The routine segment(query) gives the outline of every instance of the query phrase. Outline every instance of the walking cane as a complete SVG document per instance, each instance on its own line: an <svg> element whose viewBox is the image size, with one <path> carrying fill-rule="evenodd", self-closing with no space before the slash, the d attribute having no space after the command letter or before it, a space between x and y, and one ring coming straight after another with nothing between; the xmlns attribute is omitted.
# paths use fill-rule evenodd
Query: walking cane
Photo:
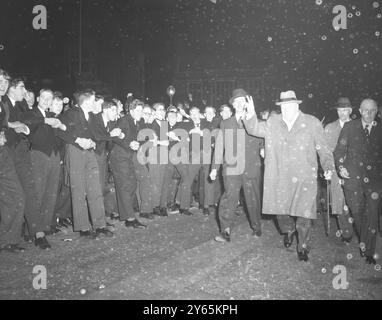
<svg viewBox="0 0 382 320"><path fill-rule="evenodd" d="M330 232L330 219L331 201L331 182L330 180L326 180L327 184L327 218L325 222L326 222L326 235L329 236Z"/></svg>

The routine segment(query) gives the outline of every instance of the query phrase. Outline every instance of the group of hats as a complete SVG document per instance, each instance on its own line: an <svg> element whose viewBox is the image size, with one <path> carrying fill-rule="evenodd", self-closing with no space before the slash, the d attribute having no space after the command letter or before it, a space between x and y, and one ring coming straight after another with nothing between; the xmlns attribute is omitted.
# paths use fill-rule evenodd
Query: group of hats
<svg viewBox="0 0 382 320"><path fill-rule="evenodd" d="M276 105L279 105L291 103L295 103L299 104L303 102L302 101L297 99L295 92L291 90L285 92L281 92L280 96L280 100L276 102ZM240 97L244 97L248 96L248 93L243 89L234 89L233 92L232 96L229 101L231 105L235 99Z"/></svg>
<svg viewBox="0 0 382 320"><path fill-rule="evenodd" d="M279 101L278 101L274 104L279 105L281 105L290 103L294 103L301 104L302 102L303 101L297 99L295 92L291 90L285 92L281 92ZM345 97L340 97L337 101L337 102L333 107L334 109L347 108L352 108L351 102L350 102L349 98ZM240 97L244 97L248 96L248 93L243 89L234 89L233 92L232 96L229 101L231 105L235 99Z"/></svg>

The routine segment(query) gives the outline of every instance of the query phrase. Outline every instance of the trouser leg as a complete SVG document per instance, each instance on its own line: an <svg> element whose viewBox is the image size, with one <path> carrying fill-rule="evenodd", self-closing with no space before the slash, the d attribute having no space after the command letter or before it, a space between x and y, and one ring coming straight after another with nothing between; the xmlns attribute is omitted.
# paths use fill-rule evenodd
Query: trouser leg
<svg viewBox="0 0 382 320"><path fill-rule="evenodd" d="M245 201L249 216L250 220L251 227L255 230L261 230L261 215L260 184L260 180L256 178L248 178L243 175L243 180L242 185L244 193Z"/></svg>
<svg viewBox="0 0 382 320"><path fill-rule="evenodd" d="M6 147L0 147L0 195L1 193L0 202L0 245L17 244L21 243L21 235L22 225L24 218L25 197L12 160Z"/></svg>
<svg viewBox="0 0 382 320"><path fill-rule="evenodd" d="M136 179L134 165L131 158L115 153L113 150L110 156L110 168L112 172L114 179L117 201L118 210L120 218L120 220L132 219L135 218L134 203L133 203L137 186L137 181Z"/></svg>
<svg viewBox="0 0 382 320"><path fill-rule="evenodd" d="M30 152L26 141L21 141L14 147L7 149L13 161L16 172L19 180L23 189L25 200L24 215L27 223L28 229L30 235L35 235L36 232L38 232L36 228L38 226L39 214L40 216L38 206L36 200L36 196L34 180L32 169L31 158Z"/></svg>
<svg viewBox="0 0 382 320"><path fill-rule="evenodd" d="M364 214L366 201L364 193L362 189L352 190L344 189L345 198L348 208L349 206L351 216L354 221L353 227L354 225L358 237L360 242L362 242L362 237L361 233L362 229L362 225L364 222L364 217L363 219Z"/></svg>
<svg viewBox="0 0 382 320"><path fill-rule="evenodd" d="M224 192L220 202L219 207L218 213L221 232L227 228L231 228L233 223L234 215L237 204L238 203L241 186L242 185L241 176L226 176L224 182L225 192Z"/></svg>
<svg viewBox="0 0 382 320"><path fill-rule="evenodd" d="M307 249L310 251L311 247L310 246L311 241L312 221L313 220L301 217L297 217L296 223L296 227L298 235L298 251L301 251L302 248Z"/></svg>

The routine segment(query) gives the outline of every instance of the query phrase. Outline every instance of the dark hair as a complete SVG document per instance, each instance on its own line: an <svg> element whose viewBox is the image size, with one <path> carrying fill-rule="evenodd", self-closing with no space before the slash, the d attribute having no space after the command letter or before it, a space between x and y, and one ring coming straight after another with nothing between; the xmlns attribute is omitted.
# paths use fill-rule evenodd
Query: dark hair
<svg viewBox="0 0 382 320"><path fill-rule="evenodd" d="M223 111L225 109L223 108L227 108L232 112L233 112L231 106L227 105L228 104L224 104L220 106L219 109L219 113Z"/></svg>
<svg viewBox="0 0 382 320"><path fill-rule="evenodd" d="M3 76L6 80L10 81L11 79L11 77L6 70L0 68L0 76Z"/></svg>
<svg viewBox="0 0 382 320"><path fill-rule="evenodd" d="M153 104L152 108L155 110L158 110L156 109L160 106L163 106L164 108L165 109L166 109L165 104L161 102L159 102L154 104Z"/></svg>
<svg viewBox="0 0 382 320"><path fill-rule="evenodd" d="M39 91L39 95L40 95L44 92L48 92L52 94L54 97L54 94L52 90L50 89L44 88Z"/></svg>
<svg viewBox="0 0 382 320"><path fill-rule="evenodd" d="M94 91L90 89L85 89L87 90L80 91L78 94L78 105L81 106L84 102L90 98L95 95L95 93Z"/></svg>
<svg viewBox="0 0 382 320"><path fill-rule="evenodd" d="M142 106L143 108L144 104L142 101L141 101L137 99L133 100L132 102L129 106L129 111L135 110L138 106Z"/></svg>
<svg viewBox="0 0 382 320"><path fill-rule="evenodd" d="M105 100L105 97L103 95L97 94L96 93L95 99L96 101L101 100Z"/></svg>
<svg viewBox="0 0 382 320"><path fill-rule="evenodd" d="M59 91L55 91L53 94L53 99L59 100L63 100L63 94Z"/></svg>
<svg viewBox="0 0 382 320"><path fill-rule="evenodd" d="M15 87L21 83L21 82L24 83L25 81L24 79L20 77L15 77L17 78L13 78L10 80L9 87Z"/></svg>
<svg viewBox="0 0 382 320"><path fill-rule="evenodd" d="M201 112L200 108L196 106L192 106L189 110L190 114L191 112L191 111L195 109L199 111L200 112Z"/></svg>
<svg viewBox="0 0 382 320"><path fill-rule="evenodd" d="M117 103L113 100L110 99L106 99L102 104L102 110L109 109L115 106L116 107L117 107Z"/></svg>

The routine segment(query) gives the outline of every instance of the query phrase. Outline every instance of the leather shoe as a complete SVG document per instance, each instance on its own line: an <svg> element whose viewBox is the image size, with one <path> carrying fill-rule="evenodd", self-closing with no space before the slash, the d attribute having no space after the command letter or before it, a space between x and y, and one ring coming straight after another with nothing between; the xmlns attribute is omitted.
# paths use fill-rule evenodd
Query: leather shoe
<svg viewBox="0 0 382 320"><path fill-rule="evenodd" d="M258 238L262 236L262 231L258 229L253 229L253 233L252 233L254 237Z"/></svg>
<svg viewBox="0 0 382 320"><path fill-rule="evenodd" d="M293 233L286 233L284 236L284 241L283 239L284 245L287 249L288 248L292 245L296 232L296 231L291 232Z"/></svg>
<svg viewBox="0 0 382 320"><path fill-rule="evenodd" d="M55 226L51 226L50 230L44 231L45 235L53 235L58 233L62 231L61 230Z"/></svg>
<svg viewBox="0 0 382 320"><path fill-rule="evenodd" d="M168 213L173 214L179 213L180 207L180 205L176 203L173 204L168 207Z"/></svg>
<svg viewBox="0 0 382 320"><path fill-rule="evenodd" d="M151 220L155 219L154 218L154 217L152 213L140 213L140 217L143 218Z"/></svg>
<svg viewBox="0 0 382 320"><path fill-rule="evenodd" d="M188 210L190 209L180 209L180 214L190 216L194 214Z"/></svg>
<svg viewBox="0 0 382 320"><path fill-rule="evenodd" d="M153 215L161 216L161 212L159 207L155 207L153 210L153 214L152 212Z"/></svg>
<svg viewBox="0 0 382 320"><path fill-rule="evenodd" d="M136 219L132 221L126 220L125 222L125 226L128 227L138 228L143 229L147 228L147 226L143 224Z"/></svg>
<svg viewBox="0 0 382 320"><path fill-rule="evenodd" d="M85 231L80 231L79 234L80 232L80 237L85 237L91 239L96 239L98 235L94 232L89 230Z"/></svg>
<svg viewBox="0 0 382 320"><path fill-rule="evenodd" d="M100 228L96 229L96 233L97 235L101 235L101 234L105 236L110 238L113 237L114 237L114 233L109 230L108 229L104 227L105 228Z"/></svg>
<svg viewBox="0 0 382 320"><path fill-rule="evenodd" d="M34 244L41 249L44 250L51 248L51 246L47 240L45 236L44 237L38 238L35 239Z"/></svg>
<svg viewBox="0 0 382 320"><path fill-rule="evenodd" d="M113 220L119 220L119 215L117 213L113 212L110 214L110 219Z"/></svg>
<svg viewBox="0 0 382 320"><path fill-rule="evenodd" d="M366 263L375 265L377 263L375 259L371 256L366 256Z"/></svg>
<svg viewBox="0 0 382 320"><path fill-rule="evenodd" d="M167 217L168 216L167 209L167 208L162 207L161 209L160 207L161 216L163 217Z"/></svg>
<svg viewBox="0 0 382 320"><path fill-rule="evenodd" d="M303 261L307 262L309 259L308 255L309 251L307 249L303 249L300 251L298 251L298 257L299 261Z"/></svg>
<svg viewBox="0 0 382 320"><path fill-rule="evenodd" d="M345 243L350 243L352 241L352 237L346 238L348 237L341 236L341 241Z"/></svg>
<svg viewBox="0 0 382 320"><path fill-rule="evenodd" d="M224 231L219 234L219 235L214 238L215 241L220 242L230 242L231 240L230 236L230 232L228 231Z"/></svg>
<svg viewBox="0 0 382 320"><path fill-rule="evenodd" d="M10 244L0 247L0 251L6 251L11 253L20 252L24 252L25 250L25 248L21 247L17 244Z"/></svg>

